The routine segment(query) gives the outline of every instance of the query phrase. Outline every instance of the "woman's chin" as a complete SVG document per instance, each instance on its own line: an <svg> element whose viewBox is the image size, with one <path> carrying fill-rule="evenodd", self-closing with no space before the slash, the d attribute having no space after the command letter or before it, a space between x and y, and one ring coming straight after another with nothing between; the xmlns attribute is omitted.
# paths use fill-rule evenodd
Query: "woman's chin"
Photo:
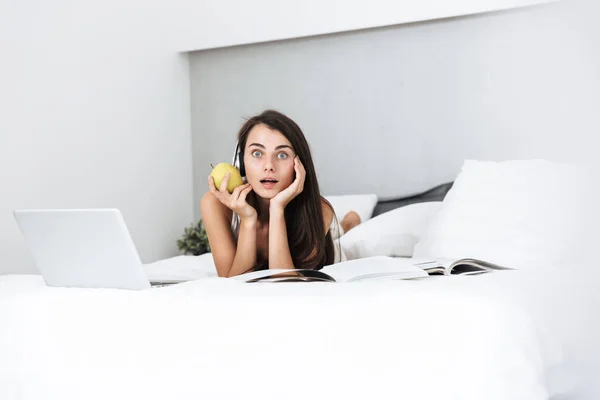
<svg viewBox="0 0 600 400"><path fill-rule="evenodd" d="M253 191L261 198L269 200L276 196L279 192L279 190L270 189L258 188L259 189Z"/></svg>

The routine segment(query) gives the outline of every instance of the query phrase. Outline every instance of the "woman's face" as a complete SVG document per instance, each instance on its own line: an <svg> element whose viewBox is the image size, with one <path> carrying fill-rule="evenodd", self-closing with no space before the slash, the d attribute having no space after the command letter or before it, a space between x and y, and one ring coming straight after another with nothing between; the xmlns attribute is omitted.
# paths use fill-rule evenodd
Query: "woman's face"
<svg viewBox="0 0 600 400"><path fill-rule="evenodd" d="M273 130L263 124L258 124L251 129L245 146L244 157L244 163L247 181L251 184L254 192L259 196L266 199L270 199L290 185L294 179L294 158L296 154L287 138L277 130Z"/></svg>

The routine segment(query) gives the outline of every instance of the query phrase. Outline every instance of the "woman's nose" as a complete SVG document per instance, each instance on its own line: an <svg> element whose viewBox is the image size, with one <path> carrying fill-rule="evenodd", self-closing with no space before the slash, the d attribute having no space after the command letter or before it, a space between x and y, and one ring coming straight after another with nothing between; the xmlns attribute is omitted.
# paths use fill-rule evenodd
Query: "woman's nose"
<svg viewBox="0 0 600 400"><path fill-rule="evenodd" d="M264 169L264 171L274 171L273 164L270 160L269 160L265 162L263 167Z"/></svg>

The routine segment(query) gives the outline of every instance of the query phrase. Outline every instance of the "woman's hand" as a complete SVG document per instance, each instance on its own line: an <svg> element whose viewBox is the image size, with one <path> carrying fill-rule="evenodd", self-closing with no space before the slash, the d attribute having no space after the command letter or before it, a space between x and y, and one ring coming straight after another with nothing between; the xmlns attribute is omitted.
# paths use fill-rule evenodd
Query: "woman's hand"
<svg viewBox="0 0 600 400"><path fill-rule="evenodd" d="M298 156L294 157L294 167L296 174L295 179L290 186L283 190L270 200L270 208L276 207L282 209L284 209L287 205L292 200L302 192L304 187L306 172Z"/></svg>
<svg viewBox="0 0 600 400"><path fill-rule="evenodd" d="M208 180L210 191L219 201L238 215L241 220L257 218L257 211L251 205L246 202L246 197L252 190L251 184L247 183L236 187L231 194L227 190L230 174L226 173L221 183L219 190L216 189L213 178L209 175Z"/></svg>

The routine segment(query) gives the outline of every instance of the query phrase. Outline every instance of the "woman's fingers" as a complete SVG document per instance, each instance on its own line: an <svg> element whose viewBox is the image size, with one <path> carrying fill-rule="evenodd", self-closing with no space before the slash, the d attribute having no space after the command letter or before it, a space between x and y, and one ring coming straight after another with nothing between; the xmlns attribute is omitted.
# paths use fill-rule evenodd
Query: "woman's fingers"
<svg viewBox="0 0 600 400"><path fill-rule="evenodd" d="M242 190L246 188L249 184L242 184L244 185L237 186L233 191L231 196L234 201L238 199Z"/></svg>
<svg viewBox="0 0 600 400"><path fill-rule="evenodd" d="M301 169L301 174L304 179L306 175L306 171L302 163L298 157L298 164L300 171Z"/></svg>
<svg viewBox="0 0 600 400"><path fill-rule="evenodd" d="M217 190L213 179L212 176L209 176L208 179L210 191L220 202L227 206L229 202L229 198L230 196L228 192L226 191L224 192L220 190Z"/></svg>
<svg viewBox="0 0 600 400"><path fill-rule="evenodd" d="M219 190L221 192L228 192L227 189L230 177L230 173L228 171L223 178L220 185Z"/></svg>
<svg viewBox="0 0 600 400"><path fill-rule="evenodd" d="M247 183L236 187L230 195L227 189L227 187L229 176L226 174L220 186L219 190L217 190L213 178L209 174L208 181L210 191L225 205L229 208L235 211L245 202L247 194L252 190L251 184Z"/></svg>
<svg viewBox="0 0 600 400"><path fill-rule="evenodd" d="M209 189L214 195L217 190L213 179L213 178L210 174L208 177L208 181Z"/></svg>
<svg viewBox="0 0 600 400"><path fill-rule="evenodd" d="M306 172L298 156L296 159L295 168L298 181L298 184L297 189L298 193L302 192L304 184Z"/></svg>
<svg viewBox="0 0 600 400"><path fill-rule="evenodd" d="M239 201L246 201L246 197L250 191L252 191L253 187L249 184L245 184L246 187L241 190L239 198Z"/></svg>
<svg viewBox="0 0 600 400"><path fill-rule="evenodd" d="M231 196L229 202L230 200L229 207L234 211L244 203L244 199L240 195L244 189L251 185L249 184L244 184L235 188Z"/></svg>

